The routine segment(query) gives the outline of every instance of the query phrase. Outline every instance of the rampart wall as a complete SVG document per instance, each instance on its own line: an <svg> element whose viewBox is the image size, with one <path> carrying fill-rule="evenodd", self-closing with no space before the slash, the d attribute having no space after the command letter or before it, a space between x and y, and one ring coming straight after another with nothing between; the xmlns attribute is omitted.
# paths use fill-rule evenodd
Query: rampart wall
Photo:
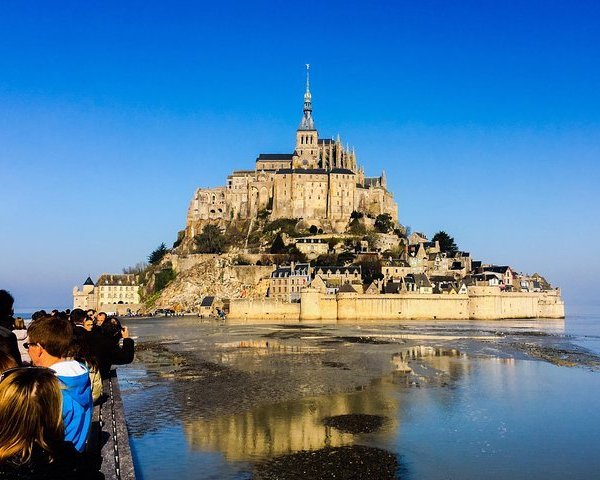
<svg viewBox="0 0 600 480"><path fill-rule="evenodd" d="M564 304L558 290L538 293L514 293L502 292L496 287L470 287L468 294L459 295L406 293L402 294L365 295L349 293L339 293L335 296L322 294L316 290L308 288L301 292L301 303L289 303L267 299L254 300L246 299L232 300L229 317L233 319L259 320L332 321L351 321L360 320L369 321L421 319L425 320L440 319L477 319L496 320L508 318L564 318Z"/></svg>

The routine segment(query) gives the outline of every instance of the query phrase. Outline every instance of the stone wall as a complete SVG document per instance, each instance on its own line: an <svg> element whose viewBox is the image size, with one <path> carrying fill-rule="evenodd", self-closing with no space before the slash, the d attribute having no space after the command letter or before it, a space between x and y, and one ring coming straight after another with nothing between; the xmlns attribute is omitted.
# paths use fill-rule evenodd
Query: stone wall
<svg viewBox="0 0 600 480"><path fill-rule="evenodd" d="M457 319L461 320L478 319L498 320L508 318L564 318L564 304L558 290L538 293L503 293L496 287L469 287L469 294L460 295L403 293L405 294L365 295L349 293L339 293L335 296L322 294L315 289L307 288L301 292L301 300L300 304L268 300L249 300L243 299L232 301L231 318L237 318L257 320L278 319L309 321L349 321L362 320L369 321L421 319L425 320L440 319Z"/></svg>
<svg viewBox="0 0 600 480"><path fill-rule="evenodd" d="M300 317L300 303L290 303L268 298L260 299L231 299L230 304L229 318L241 320L259 320L262 322L268 322L269 320L278 321L284 321L288 320L295 321L299 321Z"/></svg>

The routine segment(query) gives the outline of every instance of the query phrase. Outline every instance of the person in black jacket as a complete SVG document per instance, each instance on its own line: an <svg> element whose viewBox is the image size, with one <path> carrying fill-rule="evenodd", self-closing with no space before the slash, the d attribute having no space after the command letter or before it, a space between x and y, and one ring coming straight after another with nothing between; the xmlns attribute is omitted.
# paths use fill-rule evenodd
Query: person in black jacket
<svg viewBox="0 0 600 480"><path fill-rule="evenodd" d="M112 365L119 365L131 363L134 357L134 343L133 339L129 338L129 332L127 327L123 327L117 317L110 317L104 322L99 330L95 329L83 336L81 340L82 344L82 350L85 354L94 358L95 362L98 366L102 379L108 378L110 371ZM123 340L122 347L120 344L121 337Z"/></svg>
<svg viewBox="0 0 600 480"><path fill-rule="evenodd" d="M4 290L0 290L0 349L13 357L19 366L23 365L18 346L17 336L12 332L14 325L13 311L14 299L8 291Z"/></svg>

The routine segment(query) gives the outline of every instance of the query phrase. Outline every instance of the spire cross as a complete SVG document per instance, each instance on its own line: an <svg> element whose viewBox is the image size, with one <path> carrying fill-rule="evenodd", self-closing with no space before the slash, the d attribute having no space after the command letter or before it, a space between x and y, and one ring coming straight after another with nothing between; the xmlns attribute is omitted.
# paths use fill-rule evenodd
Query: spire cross
<svg viewBox="0 0 600 480"><path fill-rule="evenodd" d="M309 91L309 74L310 64L306 64L305 63L307 72L306 88L307 94Z"/></svg>

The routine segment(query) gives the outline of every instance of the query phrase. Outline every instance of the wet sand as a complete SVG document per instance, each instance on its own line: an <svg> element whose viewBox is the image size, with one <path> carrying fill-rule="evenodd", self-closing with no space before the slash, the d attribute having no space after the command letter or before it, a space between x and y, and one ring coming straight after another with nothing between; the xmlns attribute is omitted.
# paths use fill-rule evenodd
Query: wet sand
<svg viewBox="0 0 600 480"><path fill-rule="evenodd" d="M533 360L568 368L600 371L600 357L573 343L565 331L562 321L536 322L441 322L367 325L232 325L177 318L144 320L130 323L130 329L138 338L136 361L123 375L125 396L129 388L129 409L143 408L145 414L127 416L132 439L163 429L168 422L181 423L188 444L195 450L220 452L234 471L228 478L403 478L406 474L401 453L386 449L398 427L397 413L403 389L423 388L452 389L468 372L470 361L480 358L492 358L504 361ZM241 461L245 467L235 467ZM195 478L214 478L208 475Z"/></svg>

